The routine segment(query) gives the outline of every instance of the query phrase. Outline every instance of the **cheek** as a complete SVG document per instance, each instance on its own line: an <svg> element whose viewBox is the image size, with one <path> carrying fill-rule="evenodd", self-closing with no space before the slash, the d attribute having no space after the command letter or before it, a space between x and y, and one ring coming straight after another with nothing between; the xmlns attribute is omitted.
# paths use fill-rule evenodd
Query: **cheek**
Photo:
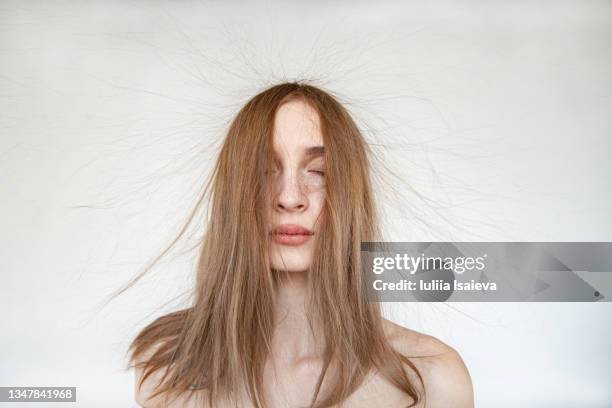
<svg viewBox="0 0 612 408"><path fill-rule="evenodd" d="M316 217L316 226L320 226L325 219L325 193L320 193L318 194L314 194L311 198L310 204L314 213Z"/></svg>

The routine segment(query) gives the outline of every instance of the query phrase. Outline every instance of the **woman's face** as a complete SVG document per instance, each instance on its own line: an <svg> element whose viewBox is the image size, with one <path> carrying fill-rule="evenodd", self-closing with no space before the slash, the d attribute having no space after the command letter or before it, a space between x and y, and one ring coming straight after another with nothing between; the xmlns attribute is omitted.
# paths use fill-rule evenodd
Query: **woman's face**
<svg viewBox="0 0 612 408"><path fill-rule="evenodd" d="M308 104L300 100L295 100L283 104L277 111L274 124L273 143L275 155L275 162L272 169L268 174L272 187L271 217L272 223L270 227L271 238L270 261L273 269L287 271L304 271L310 266L323 217L322 211L325 198L325 185L323 141L318 113Z"/></svg>

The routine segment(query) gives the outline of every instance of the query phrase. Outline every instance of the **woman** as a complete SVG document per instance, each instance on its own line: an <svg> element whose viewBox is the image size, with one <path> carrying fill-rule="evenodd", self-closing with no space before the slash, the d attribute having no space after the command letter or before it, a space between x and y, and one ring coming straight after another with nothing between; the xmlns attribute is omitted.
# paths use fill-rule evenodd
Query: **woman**
<svg viewBox="0 0 612 408"><path fill-rule="evenodd" d="M270 88L252 98L233 119L212 175L211 209L206 232L201 245L192 307L159 318L140 332L130 347L131 361L136 369L136 400L144 407L378 407L473 407L471 379L462 360L452 348L433 338L404 328L383 319L379 303L368 303L361 286L360 241L375 241L379 237L371 187L367 145L348 112L328 92L303 83L285 83Z"/></svg>

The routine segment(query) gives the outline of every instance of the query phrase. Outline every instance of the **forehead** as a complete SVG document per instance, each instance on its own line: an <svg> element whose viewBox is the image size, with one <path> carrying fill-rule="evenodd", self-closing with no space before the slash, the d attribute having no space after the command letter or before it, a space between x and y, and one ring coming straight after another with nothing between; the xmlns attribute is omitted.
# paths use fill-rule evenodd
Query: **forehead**
<svg viewBox="0 0 612 408"><path fill-rule="evenodd" d="M298 153L305 150L310 147L323 145L323 140L319 115L311 105L301 100L293 100L282 105L278 108L274 122L274 127L273 142L275 151L280 154L289 154Z"/></svg>

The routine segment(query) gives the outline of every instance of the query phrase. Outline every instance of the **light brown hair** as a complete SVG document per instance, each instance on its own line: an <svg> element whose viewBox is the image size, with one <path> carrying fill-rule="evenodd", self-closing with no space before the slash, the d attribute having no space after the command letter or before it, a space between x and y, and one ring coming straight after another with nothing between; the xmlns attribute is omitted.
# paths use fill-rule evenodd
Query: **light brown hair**
<svg viewBox="0 0 612 408"><path fill-rule="evenodd" d="M319 115L324 144L326 191L324 207L325 221L317 240L315 255L308 271L308 315L321 322L322 332L316 334L325 341L324 365L310 406L323 408L339 404L355 391L373 369L378 369L383 376L411 397L414 407L421 398L419 389L410 379L409 370L420 379L420 374L412 362L393 348L385 335L380 304L367 302L363 285L360 250L361 242L378 240L379 233L370 177L369 149L360 131L348 112L331 93L305 83L284 83L266 89L248 101L231 123L206 190L212 185L210 215L199 252L193 304L189 308L160 317L144 328L130 344L130 362L145 370L138 387L153 373L165 368L165 372L154 394L175 398L195 388L207 390L209 406L237 392L237 387L244 386L254 407L265 407L262 384L262 372L274 328L275 286L279 283L268 258L269 196L265 177L273 156L272 141L275 114L283 103L300 98L311 105ZM331 378L329 392L322 393L323 380L334 361L341 362ZM146 354L157 345L155 353Z"/></svg>

